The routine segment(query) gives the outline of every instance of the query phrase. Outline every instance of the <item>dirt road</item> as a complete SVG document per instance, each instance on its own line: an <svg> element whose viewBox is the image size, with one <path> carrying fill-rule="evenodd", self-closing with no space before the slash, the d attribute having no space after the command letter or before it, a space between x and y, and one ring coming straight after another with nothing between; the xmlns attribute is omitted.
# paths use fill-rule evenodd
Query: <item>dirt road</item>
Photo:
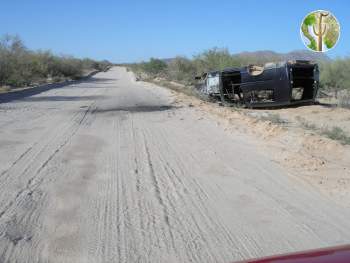
<svg viewBox="0 0 350 263"><path fill-rule="evenodd" d="M133 80L132 74L117 67L105 73L99 73L89 80L26 97L21 96L0 105L0 262L227 262L253 257L333 245L350 243L350 212L338 206L307 185L288 176L282 167L259 152L255 142L248 135L238 131L229 133L217 125L213 117L199 114L194 107L174 103L174 95L168 90Z"/></svg>

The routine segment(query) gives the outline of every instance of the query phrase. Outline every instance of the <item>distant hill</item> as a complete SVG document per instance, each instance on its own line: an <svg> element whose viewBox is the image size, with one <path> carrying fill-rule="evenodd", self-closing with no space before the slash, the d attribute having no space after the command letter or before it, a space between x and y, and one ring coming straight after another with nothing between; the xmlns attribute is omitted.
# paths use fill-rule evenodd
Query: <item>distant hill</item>
<svg viewBox="0 0 350 263"><path fill-rule="evenodd" d="M266 51L244 52L233 54L235 56L247 58L252 58L252 59L257 57L262 60L266 60L271 59L274 61L293 60L310 60L319 61L330 60L330 59L326 54L322 53L314 52L306 50L297 50L286 53L279 53L272 51L266 50Z"/></svg>
<svg viewBox="0 0 350 263"><path fill-rule="evenodd" d="M304 50L296 50L286 53L280 53L268 50L261 50L263 51L245 52L231 54L236 57L242 58L243 60L252 61L256 60L261 61L269 61L273 62L289 60L311 60L319 62L320 61L326 61L331 60L325 53L321 53ZM169 64L175 58L164 58L163 61Z"/></svg>
<svg viewBox="0 0 350 263"><path fill-rule="evenodd" d="M161 59L162 61L168 64L172 62L175 58L165 58Z"/></svg>

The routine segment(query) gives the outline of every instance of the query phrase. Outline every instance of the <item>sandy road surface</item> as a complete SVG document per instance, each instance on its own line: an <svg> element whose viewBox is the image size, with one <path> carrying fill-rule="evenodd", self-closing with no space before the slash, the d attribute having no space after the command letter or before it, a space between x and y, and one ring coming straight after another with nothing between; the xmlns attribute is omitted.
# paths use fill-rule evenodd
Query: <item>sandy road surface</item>
<svg viewBox="0 0 350 263"><path fill-rule="evenodd" d="M267 158L247 135L237 132L227 133L211 117L200 114L194 108L173 103L173 95L168 90L132 80L132 76L122 68L114 68L108 72L97 74L93 79L76 84L46 91L31 97L26 97L0 104L0 262L228 262L245 258L346 243L350 243L350 212L339 207L306 185L287 176L282 167Z"/></svg>

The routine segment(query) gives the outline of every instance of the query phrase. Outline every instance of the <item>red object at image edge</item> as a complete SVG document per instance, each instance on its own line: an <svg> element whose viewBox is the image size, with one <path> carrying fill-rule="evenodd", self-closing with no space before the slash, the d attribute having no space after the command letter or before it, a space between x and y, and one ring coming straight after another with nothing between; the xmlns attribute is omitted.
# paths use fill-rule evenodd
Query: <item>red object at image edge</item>
<svg viewBox="0 0 350 263"><path fill-rule="evenodd" d="M280 255L248 260L236 262L237 263L326 263L330 262L339 263L350 263L350 245L341 246L319 249L313 250Z"/></svg>

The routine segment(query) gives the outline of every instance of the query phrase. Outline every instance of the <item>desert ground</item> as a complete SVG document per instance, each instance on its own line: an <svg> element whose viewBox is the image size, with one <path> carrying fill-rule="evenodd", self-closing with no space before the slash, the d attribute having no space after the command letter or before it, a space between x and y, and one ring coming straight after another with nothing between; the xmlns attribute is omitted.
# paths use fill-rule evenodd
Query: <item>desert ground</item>
<svg viewBox="0 0 350 263"><path fill-rule="evenodd" d="M225 108L146 82L136 82L133 74L122 67L114 67L107 72L101 72L89 79L50 89L31 96L27 93L12 95L2 94L0 100L0 262L230 262L249 258L350 243L349 147L302 127L303 118L318 127L323 125L319 119L331 109L319 105L278 110L279 117L288 121L279 123L263 116L276 114L276 110L245 110ZM345 110L341 124L344 130L348 129Z"/></svg>

